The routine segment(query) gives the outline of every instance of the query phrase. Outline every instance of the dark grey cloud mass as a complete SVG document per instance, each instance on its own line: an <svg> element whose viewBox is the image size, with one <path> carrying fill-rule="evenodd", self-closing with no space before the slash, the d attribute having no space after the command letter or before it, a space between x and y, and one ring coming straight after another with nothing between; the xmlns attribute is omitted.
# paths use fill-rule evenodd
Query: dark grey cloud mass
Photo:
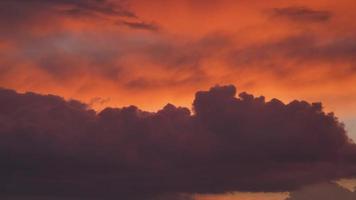
<svg viewBox="0 0 356 200"><path fill-rule="evenodd" d="M352 176L356 174L356 147L347 136L343 126L332 113L324 113L320 103L311 104L304 101L293 101L287 105L276 99L266 102L264 97L255 97L244 92L235 97L236 91L234 86L216 86L207 91L197 92L193 105L194 114L190 113L189 109L169 104L155 113L143 111L134 106L119 108L107 108L98 113L89 109L86 105L74 100L66 101L57 96L30 93L20 94L10 90L0 90L0 183L0 193L3 197L26 196L49 196L58 198L73 199L89 198L100 199L157 199L180 193L208 193L234 191L283 191L295 189L305 184Z"/></svg>
<svg viewBox="0 0 356 200"><path fill-rule="evenodd" d="M342 187L335 183L327 182L325 183L311 185L304 187L296 191L291 192L289 197L285 200L337 200L335 199L342 200L352 200L356 199L356 192L353 192L347 189Z"/></svg>

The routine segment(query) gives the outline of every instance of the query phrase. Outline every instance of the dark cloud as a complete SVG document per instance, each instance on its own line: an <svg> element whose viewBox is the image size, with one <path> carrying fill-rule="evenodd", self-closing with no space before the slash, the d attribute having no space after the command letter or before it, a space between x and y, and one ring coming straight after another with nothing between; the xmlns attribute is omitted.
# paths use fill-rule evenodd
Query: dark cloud
<svg viewBox="0 0 356 200"><path fill-rule="evenodd" d="M81 20L87 22L95 20L104 22L106 21L122 19L128 19L137 20L138 18L134 12L130 10L129 5L124 1L120 0L116 1L104 0L2 0L0 3L0 21L1 29L0 36L3 38L15 38L15 36L27 36L32 35L32 30L43 30L47 31L50 29L56 31L63 25L60 21L64 19L69 20Z"/></svg>
<svg viewBox="0 0 356 200"><path fill-rule="evenodd" d="M187 109L169 104L155 113L143 111L134 106L119 108L107 108L98 113L89 109L86 105L74 100L66 101L57 96L30 93L20 94L10 90L0 90L0 155L1 167L0 194L5 197L14 196L51 196L59 198L138 199L157 198L179 193L210 193L232 191L283 191L296 188L304 184L355 175L356 171L356 147L348 138L342 125L332 113L323 113L321 104L317 103L310 104L304 101L295 101L285 104L276 99L266 102L263 97L256 97L243 92L236 99L234 86L216 86L207 91L197 92L193 105L194 115Z"/></svg>
<svg viewBox="0 0 356 200"><path fill-rule="evenodd" d="M354 57L356 54L356 45L355 38L349 37L342 37L331 40L327 42L319 39L315 36L306 34L307 35L302 35L290 37L280 41L271 46L277 50L279 47L281 51L286 51L285 55L289 57L300 59L315 61L316 60L341 61L350 61L355 59Z"/></svg>
<svg viewBox="0 0 356 200"><path fill-rule="evenodd" d="M276 17L285 18L292 21L301 22L325 22L330 20L332 16L332 13L328 11L320 10L314 10L310 8L306 7L286 7L284 8L275 8L273 11L273 17Z"/></svg>
<svg viewBox="0 0 356 200"><path fill-rule="evenodd" d="M56 33L46 37L36 36L27 37L16 43L16 50L13 52L3 52L4 58L0 67L0 69L4 68L8 65L13 69L17 68L20 62L32 63L34 67L48 74L56 80L70 80L84 74L88 74L107 78L111 80L117 80L122 72L122 68L121 63L115 62L127 53L130 52L128 46L130 47L134 45L126 41L127 38L118 39L114 38L121 34L111 35L105 35L104 39L95 37L89 33L83 34L79 36L63 33ZM8 73L4 72L4 76Z"/></svg>
<svg viewBox="0 0 356 200"><path fill-rule="evenodd" d="M124 21L118 24L122 24L130 28L135 29L139 29L153 31L158 31L159 29L158 25L154 24L156 23L139 22L132 22Z"/></svg>
<svg viewBox="0 0 356 200"><path fill-rule="evenodd" d="M116 3L111 3L110 1L104 0L67 0L65 1L58 1L60 2L67 3L72 5L72 8L68 9L67 12L69 14L79 14L82 12L86 13L91 12L100 13L100 14L117 16L130 17L136 18L136 17L135 13L134 13L127 8L120 4L123 1L113 1Z"/></svg>
<svg viewBox="0 0 356 200"><path fill-rule="evenodd" d="M196 40L186 41L187 40L182 40L178 42L166 41L161 41L150 44L145 49L147 53L151 58L155 62L165 66L168 66L172 68L181 68L188 67L197 69L203 59L210 58L218 55L217 51L218 52L224 52L226 48L231 46L232 39L229 35L220 33L212 33L205 36Z"/></svg>
<svg viewBox="0 0 356 200"><path fill-rule="evenodd" d="M337 199L342 200L352 200L356 199L356 192L353 192L335 183L327 182L329 183L323 183L314 185L310 185L302 188L298 190L291 192L289 196L286 200L333 200Z"/></svg>
<svg viewBox="0 0 356 200"><path fill-rule="evenodd" d="M312 34L301 34L284 38L274 41L270 41L263 43L248 46L233 50L229 53L227 60L231 61L233 65L241 68L246 67L250 68L254 66L271 69L278 73L288 73L292 74L297 70L301 70L304 64L309 64L305 67L310 68L310 64L343 64L337 72L347 72L355 70L354 62L356 57L356 40L352 37L341 37L328 40L323 39ZM294 63L292 66L285 63L287 62Z"/></svg>
<svg viewBox="0 0 356 200"><path fill-rule="evenodd" d="M93 15L98 14L118 16L131 17L136 17L134 13L126 8L120 3L123 1L114 1L114 2L106 0L3 0L1 3L4 9L12 8L16 8L29 10L30 9L39 11L39 12L48 10L57 11L61 13L71 14L76 15L80 14L89 15Z"/></svg>

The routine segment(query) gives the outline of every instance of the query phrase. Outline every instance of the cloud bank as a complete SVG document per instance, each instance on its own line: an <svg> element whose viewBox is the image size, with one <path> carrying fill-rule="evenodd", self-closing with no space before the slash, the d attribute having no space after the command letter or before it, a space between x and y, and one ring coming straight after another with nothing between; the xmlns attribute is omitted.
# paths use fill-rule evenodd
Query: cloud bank
<svg viewBox="0 0 356 200"><path fill-rule="evenodd" d="M336 199L347 200L352 200L356 198L356 192L353 192L347 189L342 187L335 183L326 182L328 183L323 183L319 184L311 185L304 187L299 190L291 192L289 197L285 200L332 200Z"/></svg>
<svg viewBox="0 0 356 200"><path fill-rule="evenodd" d="M97 197L101 199L113 199L117 198L134 199L150 198L159 195L166 195L182 193L216 193L232 191L284 191L297 188L305 184L355 175L356 169L356 147L347 136L343 126L332 113L324 113L320 103L311 104L304 101L293 101L287 105L276 99L265 101L264 97L255 97L246 93L242 93L235 97L236 91L235 86L215 86L208 91L197 91L193 105L193 115L189 109L168 104L158 112L145 112L134 106L119 108L107 108L97 113L81 102L73 100L67 101L58 96L29 93L21 94L5 89L0 89L0 131L1 185L0 194L6 197L17 195L50 196L72 198Z"/></svg>

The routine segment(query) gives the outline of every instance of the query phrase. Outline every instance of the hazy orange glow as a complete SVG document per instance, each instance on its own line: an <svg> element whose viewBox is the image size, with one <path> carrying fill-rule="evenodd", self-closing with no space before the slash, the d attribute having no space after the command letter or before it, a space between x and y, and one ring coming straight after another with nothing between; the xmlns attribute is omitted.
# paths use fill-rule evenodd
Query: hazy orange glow
<svg viewBox="0 0 356 200"><path fill-rule="evenodd" d="M18 92L34 92L42 94L54 94L69 99L77 99L87 104L92 108L99 111L107 107L118 107L134 105L143 110L157 111L168 103L191 108L195 93L202 90L209 90L212 86L230 84L236 85L238 93L245 91L256 96L265 96L267 100L274 98L287 102L297 99L313 102L322 102L327 112L334 112L345 124L349 136L356 141L356 25L356 0L272 0L268 1L252 0L126 0L86 1L63 1L59 0L47 1L0 1L0 87L12 89ZM236 192L224 194L196 194L191 197L195 200L285 200L291 192L260 193ZM352 191L355 187L355 180L343 179L337 183ZM5 12L14 8L16 14Z"/></svg>
<svg viewBox="0 0 356 200"><path fill-rule="evenodd" d="M321 1L273 1L267 4L262 4L258 1L234 1L230 0L216 1L163 1L157 0L149 1L133 0L126 4L139 17L136 21L155 24L160 28L156 31L131 28L117 25L115 17L105 16L94 18L58 16L45 11L22 26L28 37L32 37L32 43L29 38L5 36L6 43L1 44L1 64L8 67L2 70L0 85L22 91L30 91L59 94L67 98L76 98L92 104L94 108L99 109L105 106L117 106L136 104L144 109L155 110L168 102L180 105L189 106L194 93L198 89L205 89L215 84L233 83L237 85L240 91L246 90L254 94L280 98L286 101L298 98L314 101L324 101L327 109L334 111L342 116L355 116L356 84L355 68L351 52L335 52L335 58L328 58L329 52L319 55L304 55L301 49L291 50L290 54L279 56L279 52L294 47L287 44L278 45L279 41L293 37L315 37L316 47L342 48L343 43L337 43L340 38L353 42L356 26L351 19L355 17L355 4L353 0L339 2ZM285 16L275 16L272 9L295 6L330 12L330 20L325 22L310 18L292 20ZM58 67L52 71L41 66L46 58L48 65L55 63ZM234 52L240 53L245 57L235 59ZM92 100L98 97L105 100L99 104ZM283 70L275 70L273 66L283 66ZM343 51L352 51L351 46ZM46 14L46 19L40 18ZM331 56L333 49L329 49ZM23 57L16 60L16 56Z"/></svg>
<svg viewBox="0 0 356 200"><path fill-rule="evenodd" d="M146 110L156 110L168 102L189 107L195 91L208 88L212 85L231 83L237 85L239 91L246 91L269 98L275 97L287 101L298 99L323 102L327 110L332 110L344 119L354 119L356 114L356 103L355 37L356 25L352 22L355 17L356 3L352 0L333 1L323 0L308 1L304 0L292 1L276 0L265 3L258 1L211 0L207 1L193 0L150 1L132 0L123 4L138 17L134 18L124 16L118 17L101 13L96 16L64 16L45 10L35 14L23 24L17 25L17 32L11 32L11 27L1 35L0 58L1 67L0 86L18 90L57 94L69 98L75 98L86 102L96 109L100 109L106 106L120 106L134 104ZM278 13L275 9L295 8L304 9L304 16L285 12ZM59 11L67 8L58 6L52 9ZM132 23L131 27L122 25ZM143 25L135 27L135 23Z"/></svg>
<svg viewBox="0 0 356 200"><path fill-rule="evenodd" d="M261 200L259 199L268 200L283 200L288 197L288 193L230 193L232 194L214 195L197 195L193 198L195 198L195 200Z"/></svg>

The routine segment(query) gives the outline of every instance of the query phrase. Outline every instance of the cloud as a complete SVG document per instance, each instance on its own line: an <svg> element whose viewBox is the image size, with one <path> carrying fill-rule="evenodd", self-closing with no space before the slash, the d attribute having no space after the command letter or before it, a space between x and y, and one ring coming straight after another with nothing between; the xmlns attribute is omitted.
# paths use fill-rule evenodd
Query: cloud
<svg viewBox="0 0 356 200"><path fill-rule="evenodd" d="M290 7L278 8L274 8L272 16L275 17L284 18L292 21L299 22L326 22L330 20L333 14L329 11L319 10L314 10L310 8L306 7L300 7L292 6Z"/></svg>
<svg viewBox="0 0 356 200"><path fill-rule="evenodd" d="M308 33L303 34L293 35L273 41L268 41L261 43L247 46L233 50L228 54L227 58L233 66L243 68L244 66L249 67L267 68L274 70L275 74L282 73L288 73L292 74L296 71L302 71L302 67L310 68L310 65L323 66L331 66L333 71L337 73L342 72L351 72L355 70L354 64L356 52L356 47L355 38L351 37L341 37L328 40L320 38L316 35ZM339 70L335 70L335 65L340 65Z"/></svg>
<svg viewBox="0 0 356 200"><path fill-rule="evenodd" d="M43 0L5 0L1 3L4 4L4 8L16 8L30 10L36 10L40 12L45 10L43 9L52 9L57 12L72 15L92 15L99 14L116 16L131 17L136 17L134 13L126 8L120 3L123 1L115 1L115 4L111 1L103 0L49 0L51 1ZM36 14L34 11L32 14Z"/></svg>
<svg viewBox="0 0 356 200"><path fill-rule="evenodd" d="M159 28L156 24L152 23L142 22L132 22L124 21L118 24L122 24L130 28L135 29L140 29L144 30L155 31L159 30Z"/></svg>
<svg viewBox="0 0 356 200"><path fill-rule="evenodd" d="M77 14L83 12L91 12L98 13L106 15L120 16L134 18L137 16L132 12L119 3L123 1L116 1L116 4L106 0L88 0L84 1L72 0L66 1L60 1L58 2L68 3L72 5L72 8L68 9L68 14Z"/></svg>
<svg viewBox="0 0 356 200"><path fill-rule="evenodd" d="M0 70L5 69L10 66L9 70L3 72L1 77L10 77L12 70L20 69L23 63L27 63L27 70L23 74L30 77L36 76L35 80L39 81L38 76L30 72L39 71L50 78L54 83L60 81L61 88L64 83L72 81L79 87L86 87L86 85L94 85L99 83L93 83L93 79L103 79L107 81L115 81L114 88L122 87L126 90L141 90L145 88L166 88L169 86L184 87L206 82L209 78L203 68L203 62L205 62L207 57L211 58L215 55L214 51L223 49L228 42L223 36L208 36L196 41L173 41L169 38L161 37L154 34L146 33L149 31L141 31L135 34L111 33L101 33L101 38L95 33L87 32L79 34L73 34L60 32L49 35L45 37L39 36L35 36L27 37L20 42L16 41L14 45L15 49L11 52L7 50L3 51L4 58L1 62ZM160 70L165 72L164 77L158 73L150 75L150 71L155 71ZM78 81L78 76L80 80L90 76L92 78L82 81ZM146 70L142 73L141 72L143 64ZM137 74L135 70L141 71ZM90 98L85 101L89 102Z"/></svg>
<svg viewBox="0 0 356 200"><path fill-rule="evenodd" d="M276 99L266 102L263 97L256 97L242 92L237 99L235 96L236 90L234 86L216 86L207 91L197 92L193 105L193 115L187 108L179 107L169 104L157 112L145 112L134 106L119 108L107 108L98 113L89 109L87 105L74 100L66 101L57 96L30 93L20 94L10 90L0 89L0 151L2 186L0 193L5 197L16 196L54 196L60 198L84 198L89 197L103 199L121 198L128 199L157 198L155 196L185 193L216 193L232 191L283 191L296 188L304 184L354 175L356 171L355 146L348 138L342 125L332 113L323 113L321 104L317 103L310 104L304 101L295 101L285 104Z"/></svg>
<svg viewBox="0 0 356 200"><path fill-rule="evenodd" d="M130 8L128 1L122 0L113 1L111 0L31 0L5 0L0 2L0 23L2 31L0 36L5 37L14 38L14 35L20 35L19 29L23 35L31 35L40 31L47 32L48 34L49 30L56 32L63 31L72 32L73 28L72 24L89 26L98 23L102 25L114 26L115 21L120 21L131 20L126 26L129 26L139 28L149 28L151 24L151 30L158 25L148 23L138 17Z"/></svg>
<svg viewBox="0 0 356 200"><path fill-rule="evenodd" d="M291 192L289 197L285 200L333 200L337 199L344 200L352 200L356 199L356 192L353 192L335 183L327 182L329 183L324 183L312 185L307 186L295 191Z"/></svg>

